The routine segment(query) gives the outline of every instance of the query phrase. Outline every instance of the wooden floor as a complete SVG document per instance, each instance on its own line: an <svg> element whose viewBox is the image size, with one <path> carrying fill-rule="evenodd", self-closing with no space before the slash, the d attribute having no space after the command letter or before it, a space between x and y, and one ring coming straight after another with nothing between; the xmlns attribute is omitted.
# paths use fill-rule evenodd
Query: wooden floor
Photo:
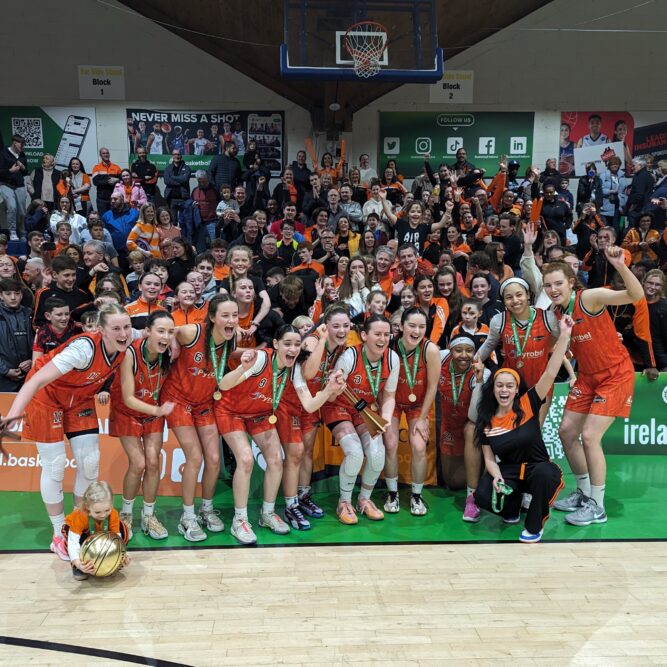
<svg viewBox="0 0 667 667"><path fill-rule="evenodd" d="M0 555L0 635L88 646L196 666L290 665L294 667L389 665L412 667L451 665L503 665L539 667L547 665L667 665L667 548L664 542L645 543L600 543L337 547L322 547L134 552L133 566L110 580L72 582L68 566L49 554ZM69 667L130 664L126 662L0 644L0 665L65 665Z"/></svg>

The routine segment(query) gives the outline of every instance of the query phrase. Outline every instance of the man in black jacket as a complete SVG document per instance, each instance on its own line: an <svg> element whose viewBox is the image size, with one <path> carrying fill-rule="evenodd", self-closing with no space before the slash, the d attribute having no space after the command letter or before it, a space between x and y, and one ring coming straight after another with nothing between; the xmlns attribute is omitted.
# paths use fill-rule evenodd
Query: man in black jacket
<svg viewBox="0 0 667 667"><path fill-rule="evenodd" d="M15 392L20 389L31 366L33 334L30 309L21 305L22 295L20 282L10 279L1 279L0 284L0 339L4 342L0 348L0 391L9 392Z"/></svg>
<svg viewBox="0 0 667 667"><path fill-rule="evenodd" d="M211 160L209 167L210 178L219 192L221 184L227 184L233 189L242 183L242 171L241 166L236 157L238 150L236 144L232 141L225 141L224 146L224 153L220 155L215 155Z"/></svg>
<svg viewBox="0 0 667 667"><path fill-rule="evenodd" d="M655 182L653 177L646 167L646 160L639 158L635 158L632 162L633 175L626 204L626 213L631 226L636 226L643 210L649 203Z"/></svg>
<svg viewBox="0 0 667 667"><path fill-rule="evenodd" d="M556 190L553 184L549 184L544 187L543 198L542 216L545 222L547 229L555 231L559 235L560 245L566 246L566 230L571 227L573 216L572 212L568 204L564 201L557 199Z"/></svg>
<svg viewBox="0 0 667 667"><path fill-rule="evenodd" d="M191 169L182 159L181 151L175 148L172 152L172 162L168 164L164 171L163 177L165 185L165 197L170 207L173 218L177 222L180 210L184 202L190 198L190 188L189 183L191 175Z"/></svg>
<svg viewBox="0 0 667 667"><path fill-rule="evenodd" d="M7 210L7 223L9 228L10 240L18 240L18 235L24 236L23 223L26 211L26 191L24 178L27 174L27 158L22 149L26 142L21 135L15 134L9 147L3 148L0 152L0 194L4 200Z"/></svg>
<svg viewBox="0 0 667 667"><path fill-rule="evenodd" d="M132 164L130 168L133 178L140 180L141 185L145 192L149 202L154 203L156 194L156 185L159 173L156 165L150 162L147 158L147 152L145 147L139 146L136 151L137 158Z"/></svg>

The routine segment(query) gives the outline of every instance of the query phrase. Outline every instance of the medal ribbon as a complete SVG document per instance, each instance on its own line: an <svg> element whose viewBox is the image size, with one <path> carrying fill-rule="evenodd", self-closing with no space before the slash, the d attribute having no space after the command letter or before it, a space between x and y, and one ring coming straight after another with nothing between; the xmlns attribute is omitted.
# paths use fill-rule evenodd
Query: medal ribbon
<svg viewBox="0 0 667 667"><path fill-rule="evenodd" d="M290 369L285 368L282 373L282 377L279 387L278 384L278 377L280 373L277 366L277 355L274 355L272 365L272 409L274 414L278 406L285 388Z"/></svg>
<svg viewBox="0 0 667 667"><path fill-rule="evenodd" d="M402 340L399 339L398 344L399 351L401 355L402 360L405 371L407 382L412 393L416 380L419 363L419 347L415 348L412 366L412 373L410 370L407 358L407 353L403 344Z"/></svg>
<svg viewBox="0 0 667 667"><path fill-rule="evenodd" d="M228 355L228 345L226 340L224 344L220 359L218 359L216 351L216 346L212 336L211 337L209 346L213 368L216 381L216 386L219 391L219 386L224 374Z"/></svg>
<svg viewBox="0 0 667 667"><path fill-rule="evenodd" d="M366 373L371 389L373 396L377 400L379 391L381 375L382 357L379 361L374 375L369 361L364 348L362 347L361 353Z"/></svg>
<svg viewBox="0 0 667 667"><path fill-rule="evenodd" d="M523 345L520 338L515 317L511 314L511 324L515 347L516 349L516 356L517 360L522 356L528 341L532 327L536 317L536 312L534 308L530 306L530 315L523 340Z"/></svg>
<svg viewBox="0 0 667 667"><path fill-rule="evenodd" d="M147 370L147 377L150 391L152 389L152 396L154 401L157 401L159 396L162 365L162 353L158 354L157 362L158 366L157 382L155 388L153 389L150 373L150 364L148 356L147 341L144 341L141 347L142 358L146 364Z"/></svg>
<svg viewBox="0 0 667 667"><path fill-rule="evenodd" d="M324 387L327 377L329 366L336 362L340 354L341 347L336 348L333 353L329 353L328 342L325 342L324 363L322 370L321 387Z"/></svg>
<svg viewBox="0 0 667 667"><path fill-rule="evenodd" d="M452 389L452 394L454 405L457 406L459 397L462 393L466 375L467 371L462 372L460 383L457 387L456 382L456 374L454 370L453 364L451 361L449 367Z"/></svg>

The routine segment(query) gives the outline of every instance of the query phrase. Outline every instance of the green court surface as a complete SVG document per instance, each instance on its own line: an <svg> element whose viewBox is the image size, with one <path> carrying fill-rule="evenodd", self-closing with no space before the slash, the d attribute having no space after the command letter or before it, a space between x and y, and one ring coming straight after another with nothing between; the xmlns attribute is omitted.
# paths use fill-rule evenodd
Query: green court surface
<svg viewBox="0 0 667 667"><path fill-rule="evenodd" d="M409 488L400 489L402 508L398 515L387 515L384 521L372 522L362 517L356 526L344 526L336 520L337 477L314 483L314 497L327 513L323 519L311 520L312 529L279 536L257 525L259 507L261 474L255 471L249 516L258 537L258 546L292 546L346 544L502 542L517 541L522 525L506 526L498 517L483 512L480 523L470 524L461 521L465 492L448 492L440 487L423 490L430 512L424 517L412 517L409 512ZM667 520L664 510L667 481L667 456L613 455L608 457L606 508L609 520L606 524L578 527L567 525L561 512L554 512L545 527L544 541L667 540ZM50 527L38 493L1 492L0 532L3 536L0 552L21 551L46 551L50 542ZM171 534L166 540L156 541L144 536L139 529L141 498L135 503L135 535L129 546L134 549L184 548L225 548L238 545L228 532L233 510L231 487L228 482L220 482L214 503L226 524L224 533L210 534L206 541L194 544L183 540L176 529L181 510L179 497L159 497L156 512ZM383 505L385 492L381 487L372 496L379 507ZM565 473L566 493L573 488L572 475ZM277 512L283 511L282 499L279 495ZM66 501L66 511L71 507L71 496ZM120 497L116 498L116 507L120 507Z"/></svg>

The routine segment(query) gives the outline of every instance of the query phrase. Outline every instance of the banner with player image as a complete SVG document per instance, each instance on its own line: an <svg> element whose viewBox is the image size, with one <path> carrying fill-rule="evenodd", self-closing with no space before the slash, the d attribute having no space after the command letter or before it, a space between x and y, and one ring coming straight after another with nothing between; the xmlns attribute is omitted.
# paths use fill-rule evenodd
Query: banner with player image
<svg viewBox="0 0 667 667"><path fill-rule="evenodd" d="M635 157L644 157L654 164L659 160L667 158L667 123L664 112L611 112L588 111L584 112L562 112L559 139L559 170L562 175L580 177L586 175L586 164L595 163L598 174L607 170L607 162L613 157L618 157L622 164L621 169Z"/></svg>
<svg viewBox="0 0 667 667"><path fill-rule="evenodd" d="M284 131L284 113L268 111L174 111L139 109L127 109L129 165L136 159L136 149L141 146L147 149L148 157L162 172L170 161L172 149L180 149L185 162L194 170L208 168L212 157L222 152L225 141L232 140L236 143L238 150L237 158L242 161L252 142L256 143L256 152L275 177L280 174L285 154Z"/></svg>
<svg viewBox="0 0 667 667"><path fill-rule="evenodd" d="M99 161L98 154L96 127L96 116L94 107L49 107L28 106L24 107L0 107L0 134L5 145L10 145L12 134L20 134L26 141L24 148L28 161L27 170L31 171L41 166L43 154L49 153L55 156L56 168L60 170L68 168L70 160L75 157L80 159L85 169L89 171Z"/></svg>

